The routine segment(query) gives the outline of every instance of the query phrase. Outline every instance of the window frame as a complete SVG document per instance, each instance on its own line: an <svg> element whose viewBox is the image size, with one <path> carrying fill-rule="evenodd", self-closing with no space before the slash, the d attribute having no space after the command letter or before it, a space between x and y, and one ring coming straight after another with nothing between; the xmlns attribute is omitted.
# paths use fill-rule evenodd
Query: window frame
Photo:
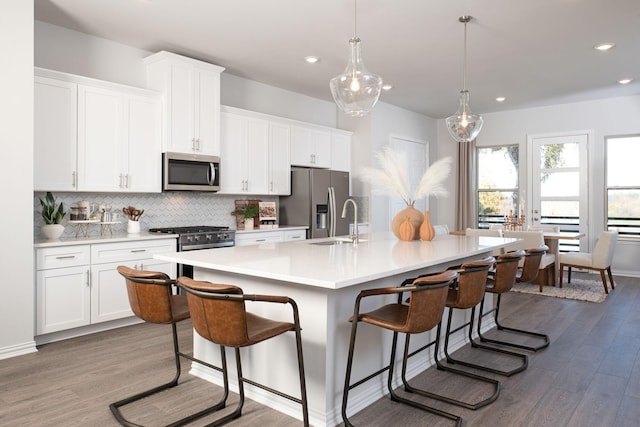
<svg viewBox="0 0 640 427"><path fill-rule="evenodd" d="M476 211L474 214L476 227L480 229L480 197L481 193L487 193L491 192L495 193L508 192L512 192L516 195L515 212L517 216L522 204L520 193L521 185L521 149L520 144L515 143L511 144L496 145L480 146L476 146L476 151L475 155L476 161L476 174L475 179L476 183L475 188ZM516 187L512 188L503 188L481 189L480 184L480 150L487 150L499 148L509 148L514 146L518 152L518 164L516 172Z"/></svg>
<svg viewBox="0 0 640 427"><path fill-rule="evenodd" d="M604 169L604 210L603 214L604 222L604 230L610 230L615 229L619 231L618 240L640 241L640 230L635 232L625 232L625 227L620 224L611 224L612 221L609 216L609 195L611 190L635 190L640 192L640 183L633 185L610 185L609 182L610 157L609 152L609 140L634 139L640 138L640 133L634 133L632 134L610 135L604 137L604 152L605 156ZM638 223L629 227L640 228L640 216L636 217L629 217L628 219L634 220Z"/></svg>

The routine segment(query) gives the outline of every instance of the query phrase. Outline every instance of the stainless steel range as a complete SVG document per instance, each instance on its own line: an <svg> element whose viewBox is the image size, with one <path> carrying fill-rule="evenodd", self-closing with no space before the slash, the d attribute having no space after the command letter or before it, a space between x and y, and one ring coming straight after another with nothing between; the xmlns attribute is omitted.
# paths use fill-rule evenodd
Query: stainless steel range
<svg viewBox="0 0 640 427"><path fill-rule="evenodd" d="M148 231L152 233L178 234L177 247L177 251L186 251L217 248L230 247L235 246L235 231L225 226L191 226L187 227L179 227L153 228ZM189 265L178 265L178 276L185 276L193 278L193 267Z"/></svg>

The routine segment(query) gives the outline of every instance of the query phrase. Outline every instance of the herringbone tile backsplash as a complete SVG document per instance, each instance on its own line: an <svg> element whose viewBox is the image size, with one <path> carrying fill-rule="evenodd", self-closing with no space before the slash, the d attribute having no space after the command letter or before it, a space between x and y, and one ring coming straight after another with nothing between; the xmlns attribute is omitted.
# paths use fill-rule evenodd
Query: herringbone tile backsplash
<svg viewBox="0 0 640 427"><path fill-rule="evenodd" d="M236 229L235 217L231 215L235 200L246 199L278 202L278 197L266 196L243 197L236 195L223 195L193 192L177 192L175 193L147 194L99 193L54 193L56 200L63 203L67 214L64 219L65 231L62 237L73 237L76 231L73 225L69 224L69 207L75 205L83 199L93 204L101 202L112 207L112 212L118 211L122 213L122 207L131 206L140 209L144 209L144 213L140 220L142 232L150 228L205 225L226 226ZM39 198L44 198L45 194L39 192L34 194L34 229L36 238L42 237L40 229L44 223L42 219ZM126 218L123 214L120 219L121 223L113 225L113 232L126 232ZM96 225L88 228L90 233L96 235L100 235L100 227Z"/></svg>

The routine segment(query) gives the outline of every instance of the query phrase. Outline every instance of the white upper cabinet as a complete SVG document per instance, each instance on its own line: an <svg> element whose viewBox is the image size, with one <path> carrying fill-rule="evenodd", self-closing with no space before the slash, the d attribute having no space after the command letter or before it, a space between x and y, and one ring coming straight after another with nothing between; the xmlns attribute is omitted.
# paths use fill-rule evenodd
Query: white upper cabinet
<svg viewBox="0 0 640 427"><path fill-rule="evenodd" d="M39 191L74 191L76 182L77 118L77 84L70 82L35 75L34 83L34 190Z"/></svg>
<svg viewBox="0 0 640 427"><path fill-rule="evenodd" d="M165 97L164 111L166 119L164 129L164 144L163 151L194 154L220 155L220 75L224 68L211 64L163 51L146 58L148 87L163 92Z"/></svg>
<svg viewBox="0 0 640 427"><path fill-rule="evenodd" d="M268 194L267 182L268 178L267 165L269 140L269 125L267 120L228 112L223 112L221 116L222 128L222 135L220 177L220 192L228 194Z"/></svg>
<svg viewBox="0 0 640 427"><path fill-rule="evenodd" d="M122 91L79 85L78 94L78 191L118 191L161 192L161 154L161 102L159 96L144 96Z"/></svg>
<svg viewBox="0 0 640 427"><path fill-rule="evenodd" d="M337 130L332 130L331 135L331 169L341 171L350 172L351 166L351 145L352 133L347 131Z"/></svg>
<svg viewBox="0 0 640 427"><path fill-rule="evenodd" d="M221 115L221 139L220 194L250 194L283 195L290 194L290 176L289 143L290 127L288 123L272 120L270 116L230 107L223 107Z"/></svg>
<svg viewBox="0 0 640 427"><path fill-rule="evenodd" d="M291 164L290 153L291 125L273 120L270 121L269 136L269 194L291 195Z"/></svg>
<svg viewBox="0 0 640 427"><path fill-rule="evenodd" d="M331 168L331 134L329 130L325 128L310 126L306 126L302 124L297 124L292 126L291 145L291 165L320 168Z"/></svg>
<svg viewBox="0 0 640 427"><path fill-rule="evenodd" d="M39 191L161 192L162 99L160 94L146 90L48 70L36 69L34 109L34 190Z"/></svg>

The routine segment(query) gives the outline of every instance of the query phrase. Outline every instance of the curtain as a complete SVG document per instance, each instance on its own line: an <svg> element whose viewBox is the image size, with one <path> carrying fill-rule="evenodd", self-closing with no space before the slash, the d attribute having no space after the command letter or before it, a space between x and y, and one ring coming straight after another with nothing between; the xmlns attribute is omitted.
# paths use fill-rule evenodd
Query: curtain
<svg viewBox="0 0 640 427"><path fill-rule="evenodd" d="M463 230L476 227L475 219L476 209L475 186L475 164L476 146L475 140L468 143L458 142L458 163L457 167L458 171L456 182L456 218L455 222L456 230Z"/></svg>

